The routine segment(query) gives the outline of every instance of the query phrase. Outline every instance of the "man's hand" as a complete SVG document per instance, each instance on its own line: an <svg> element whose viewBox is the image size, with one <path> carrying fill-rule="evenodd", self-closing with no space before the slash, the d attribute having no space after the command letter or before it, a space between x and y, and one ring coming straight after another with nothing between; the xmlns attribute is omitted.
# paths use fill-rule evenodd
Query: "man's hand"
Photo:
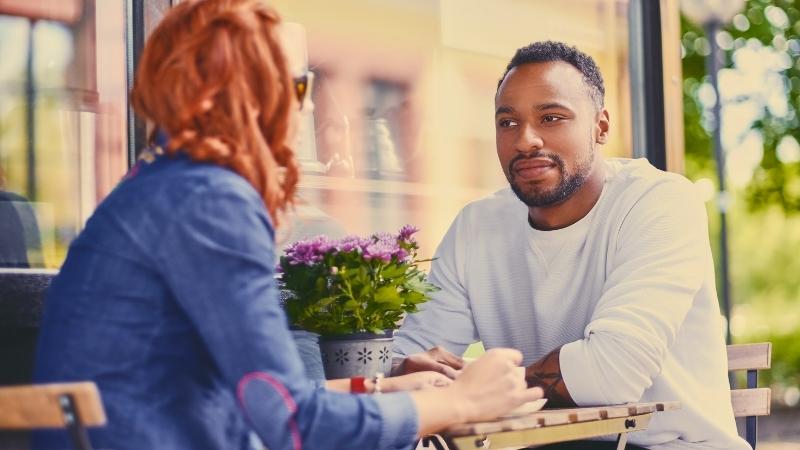
<svg viewBox="0 0 800 450"><path fill-rule="evenodd" d="M456 377L464 366L464 362L462 358L448 351L440 346L436 346L425 352L411 355L394 365L392 372L393 375L401 375L423 371L432 371L440 373L452 379Z"/></svg>

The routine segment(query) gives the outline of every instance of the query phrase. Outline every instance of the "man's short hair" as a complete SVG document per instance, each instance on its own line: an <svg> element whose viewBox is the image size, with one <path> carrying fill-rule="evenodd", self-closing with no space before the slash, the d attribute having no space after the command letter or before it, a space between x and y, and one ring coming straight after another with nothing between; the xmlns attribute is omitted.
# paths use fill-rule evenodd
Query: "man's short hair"
<svg viewBox="0 0 800 450"><path fill-rule="evenodd" d="M511 69L523 64L543 62L563 61L570 64L580 71L587 86L590 94L598 109L603 109L605 90L602 76L593 58L574 47L555 41L542 41L532 43L517 50L507 67L497 86L498 90Z"/></svg>

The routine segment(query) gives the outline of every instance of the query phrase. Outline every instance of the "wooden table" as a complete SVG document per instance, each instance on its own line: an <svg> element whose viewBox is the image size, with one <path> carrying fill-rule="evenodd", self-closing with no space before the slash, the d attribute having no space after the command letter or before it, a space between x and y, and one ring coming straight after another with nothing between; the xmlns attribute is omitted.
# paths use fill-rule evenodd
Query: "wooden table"
<svg viewBox="0 0 800 450"><path fill-rule="evenodd" d="M426 437L422 443L422 447L456 450L474 449L485 450L489 449L533 447L551 443L588 439L610 435L617 435L618 449L625 449L628 433L646 429L654 413L680 409L680 402L650 402L613 406L542 410L528 415L486 422L461 424L449 428L437 437ZM446 441L445 447L439 439Z"/></svg>

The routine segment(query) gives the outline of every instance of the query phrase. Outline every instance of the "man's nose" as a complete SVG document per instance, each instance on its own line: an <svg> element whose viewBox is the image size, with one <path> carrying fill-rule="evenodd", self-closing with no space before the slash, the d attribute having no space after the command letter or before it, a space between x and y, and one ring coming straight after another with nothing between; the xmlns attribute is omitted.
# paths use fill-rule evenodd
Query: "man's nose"
<svg viewBox="0 0 800 450"><path fill-rule="evenodd" d="M541 150L544 145L542 137L537 132L533 126L525 124L521 127L516 144L516 150L524 153Z"/></svg>

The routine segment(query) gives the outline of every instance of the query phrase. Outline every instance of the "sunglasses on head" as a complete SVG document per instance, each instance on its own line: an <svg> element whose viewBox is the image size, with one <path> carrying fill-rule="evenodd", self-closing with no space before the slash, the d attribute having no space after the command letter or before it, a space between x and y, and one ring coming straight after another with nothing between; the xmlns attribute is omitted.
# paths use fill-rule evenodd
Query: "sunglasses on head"
<svg viewBox="0 0 800 450"><path fill-rule="evenodd" d="M309 76L307 73L301 76L293 78L295 93L301 110L304 103L304 100L307 93L309 82Z"/></svg>

